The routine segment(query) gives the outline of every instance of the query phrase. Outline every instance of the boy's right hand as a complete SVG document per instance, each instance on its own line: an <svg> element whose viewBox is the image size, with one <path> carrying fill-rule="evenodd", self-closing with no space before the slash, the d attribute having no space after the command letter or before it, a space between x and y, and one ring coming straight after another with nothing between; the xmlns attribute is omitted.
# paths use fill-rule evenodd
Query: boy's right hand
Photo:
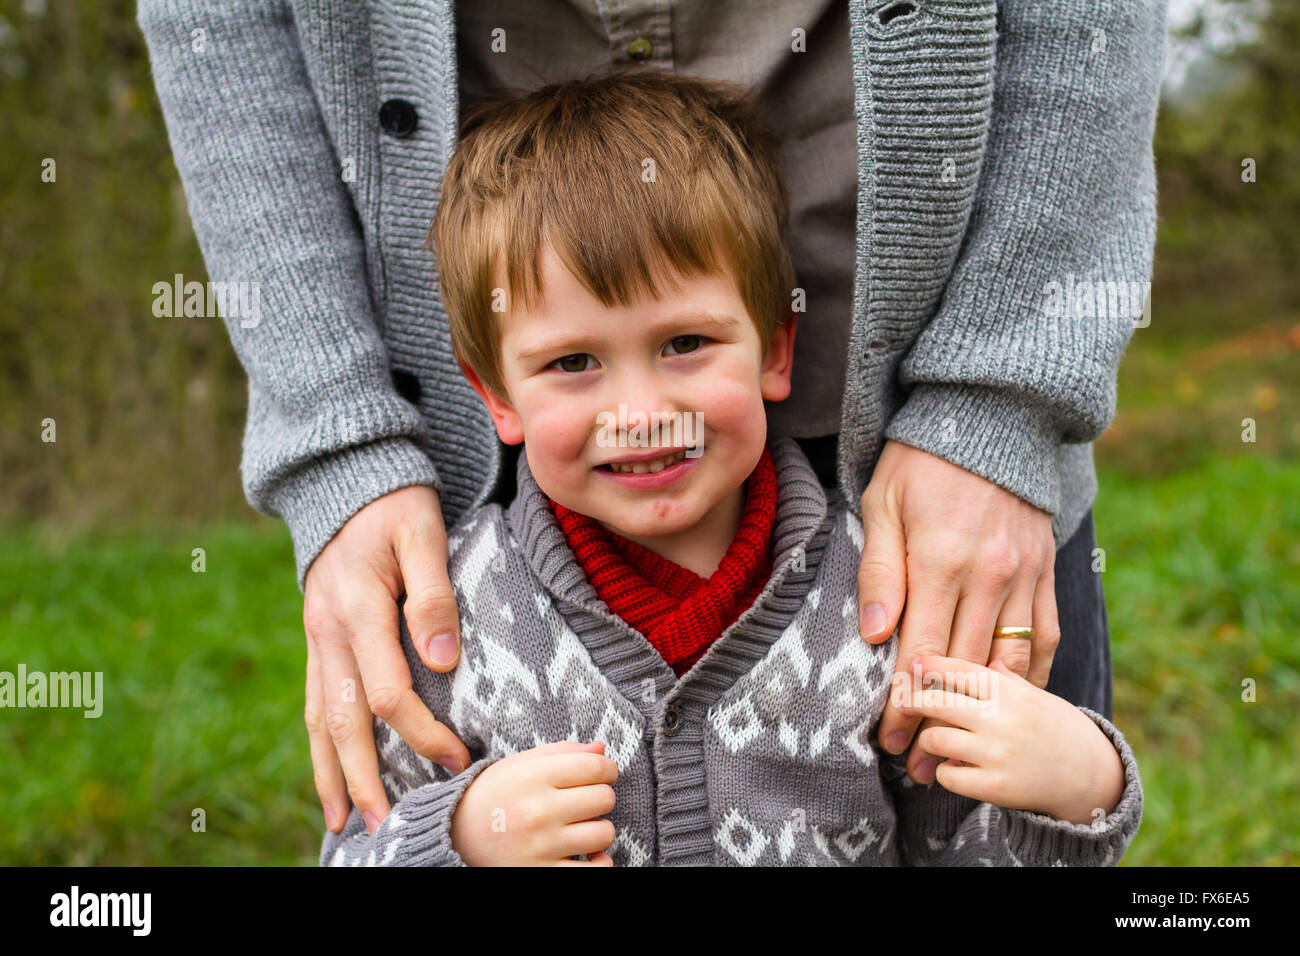
<svg viewBox="0 0 1300 956"><path fill-rule="evenodd" d="M561 741L540 746L502 759L483 770L465 791L451 819L451 844L468 866L613 866L606 850L616 839L616 829L608 819L597 819L613 810L616 796L612 786L618 776L618 766L604 754L603 742ZM589 856L586 862L570 859L580 853Z"/></svg>

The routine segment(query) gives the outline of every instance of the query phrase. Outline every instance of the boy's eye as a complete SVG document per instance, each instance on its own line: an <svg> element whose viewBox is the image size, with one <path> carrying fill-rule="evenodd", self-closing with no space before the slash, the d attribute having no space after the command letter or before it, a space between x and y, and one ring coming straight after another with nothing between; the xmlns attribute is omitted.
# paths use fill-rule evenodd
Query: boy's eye
<svg viewBox="0 0 1300 956"><path fill-rule="evenodd" d="M556 367L562 371L571 373L585 371L588 367L587 363L591 356L586 353L576 353L561 358L552 363L552 367Z"/></svg>
<svg viewBox="0 0 1300 956"><path fill-rule="evenodd" d="M702 342L702 336L696 335L683 335L673 338L669 343L670 347L679 354L695 351L699 347Z"/></svg>

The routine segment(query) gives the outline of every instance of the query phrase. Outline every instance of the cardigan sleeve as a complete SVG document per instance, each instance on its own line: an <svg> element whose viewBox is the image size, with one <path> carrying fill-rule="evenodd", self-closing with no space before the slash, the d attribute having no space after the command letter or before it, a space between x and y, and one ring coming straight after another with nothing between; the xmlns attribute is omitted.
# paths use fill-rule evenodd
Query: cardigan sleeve
<svg viewBox="0 0 1300 956"><path fill-rule="evenodd" d="M467 866L452 845L450 833L452 817L465 791L481 772L495 761L491 758L481 758L455 776L439 767L435 771L438 778L408 790L392 789L386 781L391 811L373 834L369 834L358 810L354 806L342 831L337 834L326 830L320 856L320 866Z"/></svg>
<svg viewBox="0 0 1300 956"><path fill-rule="evenodd" d="M1081 707L1115 746L1124 769L1124 787L1115 810L1091 824L1077 824L1029 811L1002 808L948 791L936 781L926 785L915 784L906 774L907 755L884 755L882 777L895 805L900 862L908 866L1108 866L1117 864L1137 833L1142 814L1143 792L1136 758L1121 732L1101 714Z"/></svg>
<svg viewBox="0 0 1300 956"><path fill-rule="evenodd" d="M1163 60L1165 0L1046 5L1034 0L1005 0L1000 4L992 115L981 173L966 235L937 312L900 363L899 380L908 397L884 430L885 437L925 450L993 482L1051 514L1061 510L1061 488L1056 461L1061 444L1090 442L1104 432L1115 412L1117 366L1134 329L1134 308L1119 296L1149 288L1155 233L1155 184L1152 139ZM1096 283L1103 283L1108 315L1096 315Z"/></svg>
<svg viewBox="0 0 1300 956"><path fill-rule="evenodd" d="M419 483L442 489L427 451L428 431L418 410L398 394L372 309L366 274L364 241L340 166L311 87L291 13L283 0L140 0L137 18L148 46L154 80L192 220L212 283L247 283L255 308L224 318L234 348L248 376L248 410L241 467L244 492L254 509L286 520L294 541L299 588L312 561L345 522L366 504L391 491Z"/></svg>
<svg viewBox="0 0 1300 956"><path fill-rule="evenodd" d="M370 834L354 805L343 828L338 834L325 830L320 856L321 866L466 866L450 842L451 821L461 798L480 773L499 759L491 756L478 727L453 718L452 686L455 674L434 673L419 666L403 613L399 613L402 649L413 672L415 688L422 701L468 747L471 764L457 775L419 754L385 721L375 716L373 723L379 774L391 807L389 816Z"/></svg>

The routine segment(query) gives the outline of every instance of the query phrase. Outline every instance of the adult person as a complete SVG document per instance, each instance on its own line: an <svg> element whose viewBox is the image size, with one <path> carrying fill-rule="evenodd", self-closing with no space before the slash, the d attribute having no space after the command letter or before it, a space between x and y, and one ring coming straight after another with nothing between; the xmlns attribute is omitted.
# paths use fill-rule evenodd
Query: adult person
<svg viewBox="0 0 1300 956"><path fill-rule="evenodd" d="M264 317L255 327L226 323L250 381L242 475L250 504L287 522L293 536L308 646L306 716L317 790L331 830L342 827L352 800L373 830L390 809L377 773L371 713L390 723L421 754L455 768L469 753L418 701L397 643L399 607L429 668L455 667L460 630L446 572L446 528L475 503L509 499L512 464L452 358L435 268L423 246L461 108L493 86L542 84L612 66L671 69L753 85L779 135L791 191L791 251L804 294L793 399L769 409L772 433L797 436L825 481L858 491L865 541L858 595L864 639L900 637L899 670L919 653L945 653L985 664L996 659L1072 701L1111 715L1110 661L1102 585L1092 570L1094 474L1090 444L1113 416L1116 367L1134 326L1131 315L1052 307L1051 284L1146 281L1154 242L1152 134L1163 51L1164 0L1046 6L1029 0L784 0L761 9L733 0L679 2L346 0L141 0L139 13L171 142L212 280L260 282ZM882 747L900 753L918 728L889 707L879 726ZM918 782L934 780L933 762L913 747L908 768ZM995 629L1029 627L1033 641L995 637Z"/></svg>

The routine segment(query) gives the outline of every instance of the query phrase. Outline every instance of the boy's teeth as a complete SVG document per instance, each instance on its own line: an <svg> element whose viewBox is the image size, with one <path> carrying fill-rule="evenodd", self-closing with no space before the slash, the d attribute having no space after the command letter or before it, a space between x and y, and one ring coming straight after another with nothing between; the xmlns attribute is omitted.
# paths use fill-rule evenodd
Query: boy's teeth
<svg viewBox="0 0 1300 956"><path fill-rule="evenodd" d="M616 473L633 474L654 473L680 461L685 457L685 451L680 451L653 461L632 463L610 463L609 468Z"/></svg>

